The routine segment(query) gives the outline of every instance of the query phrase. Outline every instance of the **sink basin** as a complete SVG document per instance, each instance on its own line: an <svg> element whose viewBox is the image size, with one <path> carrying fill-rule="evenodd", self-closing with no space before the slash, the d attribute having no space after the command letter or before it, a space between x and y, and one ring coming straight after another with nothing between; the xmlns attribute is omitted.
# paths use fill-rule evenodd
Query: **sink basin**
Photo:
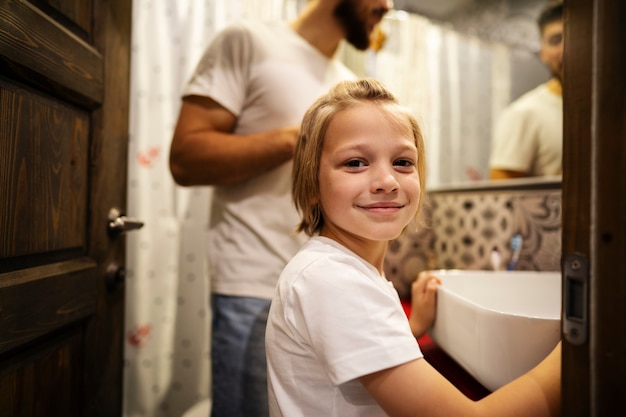
<svg viewBox="0 0 626 417"><path fill-rule="evenodd" d="M505 271L432 270L443 281L437 293L437 313L435 322L429 333L434 342L464 368L479 382L492 392L528 371L542 360L556 346L561 336L560 316L561 312L561 272Z"/></svg>

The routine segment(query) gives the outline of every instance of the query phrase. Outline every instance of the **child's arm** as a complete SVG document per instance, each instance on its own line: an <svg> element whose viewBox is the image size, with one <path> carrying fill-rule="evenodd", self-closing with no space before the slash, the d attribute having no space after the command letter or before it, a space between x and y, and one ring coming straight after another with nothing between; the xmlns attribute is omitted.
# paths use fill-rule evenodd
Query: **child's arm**
<svg viewBox="0 0 626 417"><path fill-rule="evenodd" d="M360 381L386 412L392 417L446 417L450 416L461 417L465 416L486 417L492 416L503 417L552 417L560 414L560 405L561 345L560 342L550 355L532 370L481 400L477 402L472 401L459 391L424 359L420 359L395 367L361 377Z"/></svg>
<svg viewBox="0 0 626 417"><path fill-rule="evenodd" d="M561 343L560 341L550 354L537 366L527 373L496 391L481 401L480 405L492 413L487 415L501 415L520 416L524 415L533 416L559 416L561 412Z"/></svg>

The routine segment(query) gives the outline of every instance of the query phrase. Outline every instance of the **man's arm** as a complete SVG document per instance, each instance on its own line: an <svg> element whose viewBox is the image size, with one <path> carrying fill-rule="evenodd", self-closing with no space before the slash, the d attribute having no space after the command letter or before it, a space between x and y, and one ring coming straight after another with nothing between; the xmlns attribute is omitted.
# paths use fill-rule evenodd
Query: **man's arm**
<svg viewBox="0 0 626 417"><path fill-rule="evenodd" d="M511 179L518 178L526 177L527 173L519 171L502 169L492 168L490 170L490 179L493 180Z"/></svg>
<svg viewBox="0 0 626 417"><path fill-rule="evenodd" d="M236 117L226 109L210 98L198 96L184 97L171 145L169 161L171 173L176 183L183 186L202 185L227 185L247 180L278 166L292 158L300 126L293 126L247 135L236 135L232 133L236 122Z"/></svg>

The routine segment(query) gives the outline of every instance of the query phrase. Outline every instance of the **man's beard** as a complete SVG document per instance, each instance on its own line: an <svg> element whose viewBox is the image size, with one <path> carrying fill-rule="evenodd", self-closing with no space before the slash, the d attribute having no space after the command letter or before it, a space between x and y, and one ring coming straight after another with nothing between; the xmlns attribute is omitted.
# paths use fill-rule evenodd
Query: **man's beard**
<svg viewBox="0 0 626 417"><path fill-rule="evenodd" d="M357 10L353 1L349 0L342 0L337 6L334 11L335 16L343 27L346 33L345 39L358 50L366 50L370 44L369 34L366 28L366 24L359 18Z"/></svg>

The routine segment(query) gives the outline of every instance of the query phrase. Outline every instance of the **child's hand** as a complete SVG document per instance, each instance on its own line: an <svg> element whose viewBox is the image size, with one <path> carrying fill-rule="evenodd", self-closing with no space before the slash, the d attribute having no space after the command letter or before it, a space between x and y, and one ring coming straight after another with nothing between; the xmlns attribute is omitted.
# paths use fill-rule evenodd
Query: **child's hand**
<svg viewBox="0 0 626 417"><path fill-rule="evenodd" d="M441 283L440 278L429 272L424 271L418 274L417 278L412 284L411 301L412 299L409 321L412 332L417 339L421 336L432 326L434 321L436 312L436 298L437 288Z"/></svg>

